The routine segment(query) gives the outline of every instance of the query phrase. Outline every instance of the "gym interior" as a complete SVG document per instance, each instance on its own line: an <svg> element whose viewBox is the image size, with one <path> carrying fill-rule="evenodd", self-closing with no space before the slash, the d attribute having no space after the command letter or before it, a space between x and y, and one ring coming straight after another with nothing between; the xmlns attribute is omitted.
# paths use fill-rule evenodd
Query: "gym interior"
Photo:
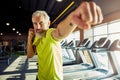
<svg viewBox="0 0 120 80"><path fill-rule="evenodd" d="M100 6L103 11L104 19L102 23L94 26L91 28L87 30L83 30L76 28L70 35L60 42L61 47L62 49L63 69L63 76L64 80L120 80L120 27L120 0L110 0L107 2L108 0L92 0L94 1ZM1 11L0 16L0 80L36 80L38 66L37 68L38 63L37 54L32 58L28 59L26 55L27 53L26 49L28 32L28 28L32 27L31 21L31 14L34 10L39 9L46 10L49 14L51 18L51 26L57 27L56 26L60 21L64 19L67 14L74 9L79 4L77 3L85 0L64 0L60 2L58 2L55 0L38 0L34 1L30 0L31 1L25 0L4 0L6 1L1 3L9 5L5 8L2 6L0 6Z"/></svg>

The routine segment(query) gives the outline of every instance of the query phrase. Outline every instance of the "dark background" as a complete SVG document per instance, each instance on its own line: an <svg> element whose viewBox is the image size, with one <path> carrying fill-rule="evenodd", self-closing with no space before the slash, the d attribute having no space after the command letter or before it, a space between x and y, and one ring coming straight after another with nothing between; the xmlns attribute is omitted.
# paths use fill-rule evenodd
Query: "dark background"
<svg viewBox="0 0 120 80"><path fill-rule="evenodd" d="M51 24L52 23L50 27L54 26L53 25L53 24L57 24L69 14L67 13L69 13L73 10L83 1L85 0L63 0L62 2L58 2L55 0L0 0L0 33L4 33L2 34L9 33L17 33L11 29L14 28L16 28L16 31L19 31L21 33L27 33L29 28L32 27L31 18L31 14L36 10L45 10L49 15L51 20ZM95 1L102 9L104 17L113 12L120 10L120 4L119 6L120 0L92 0ZM71 4L70 8L65 11L57 20L56 18ZM10 23L9 27L8 25L7 27L6 23ZM54 23L53 21L56 19L56 20Z"/></svg>

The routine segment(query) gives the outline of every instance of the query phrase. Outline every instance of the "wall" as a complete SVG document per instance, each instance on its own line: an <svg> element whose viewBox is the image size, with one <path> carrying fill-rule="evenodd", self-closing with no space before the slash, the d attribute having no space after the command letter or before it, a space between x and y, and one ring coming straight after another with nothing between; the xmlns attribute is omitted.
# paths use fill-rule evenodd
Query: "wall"
<svg viewBox="0 0 120 80"><path fill-rule="evenodd" d="M115 20L120 19L120 9L119 11L113 12L109 14L104 17L103 23L109 22Z"/></svg>
<svg viewBox="0 0 120 80"><path fill-rule="evenodd" d="M27 34L18 35L16 34L9 33L5 35L1 35L0 38L1 40L6 41L14 40L21 41L26 41L27 39Z"/></svg>

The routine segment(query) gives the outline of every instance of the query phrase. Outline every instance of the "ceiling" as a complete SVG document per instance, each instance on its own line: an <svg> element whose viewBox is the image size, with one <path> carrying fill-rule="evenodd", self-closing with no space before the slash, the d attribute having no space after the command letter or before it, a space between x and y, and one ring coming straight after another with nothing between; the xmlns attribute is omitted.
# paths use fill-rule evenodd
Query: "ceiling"
<svg viewBox="0 0 120 80"><path fill-rule="evenodd" d="M1 0L0 3L0 33L4 34L9 33L16 33L16 31L19 31L21 33L27 33L29 28L32 27L31 19L31 15L34 11L39 10L44 10L49 14L51 22L51 26L52 28L53 24L57 24L62 20L73 10L78 6L80 2L85 0L63 0L62 2L58 2L55 0ZM119 6L120 0L94 0L102 9L104 17L105 16L109 14L118 10L120 10L120 4ZM7 27L6 23L10 23L9 27L8 25ZM15 28L15 30L14 31L11 29ZM86 0L88 1L90 0Z"/></svg>

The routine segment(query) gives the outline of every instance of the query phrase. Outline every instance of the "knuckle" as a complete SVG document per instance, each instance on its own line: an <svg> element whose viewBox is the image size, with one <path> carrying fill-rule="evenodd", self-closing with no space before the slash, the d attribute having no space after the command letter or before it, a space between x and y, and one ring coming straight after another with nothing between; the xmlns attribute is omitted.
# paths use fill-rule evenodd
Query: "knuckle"
<svg viewBox="0 0 120 80"><path fill-rule="evenodd" d="M85 8L89 6L89 3L87 2L82 2L81 6Z"/></svg>
<svg viewBox="0 0 120 80"><path fill-rule="evenodd" d="M94 7L97 5L93 2L90 2L90 5Z"/></svg>

